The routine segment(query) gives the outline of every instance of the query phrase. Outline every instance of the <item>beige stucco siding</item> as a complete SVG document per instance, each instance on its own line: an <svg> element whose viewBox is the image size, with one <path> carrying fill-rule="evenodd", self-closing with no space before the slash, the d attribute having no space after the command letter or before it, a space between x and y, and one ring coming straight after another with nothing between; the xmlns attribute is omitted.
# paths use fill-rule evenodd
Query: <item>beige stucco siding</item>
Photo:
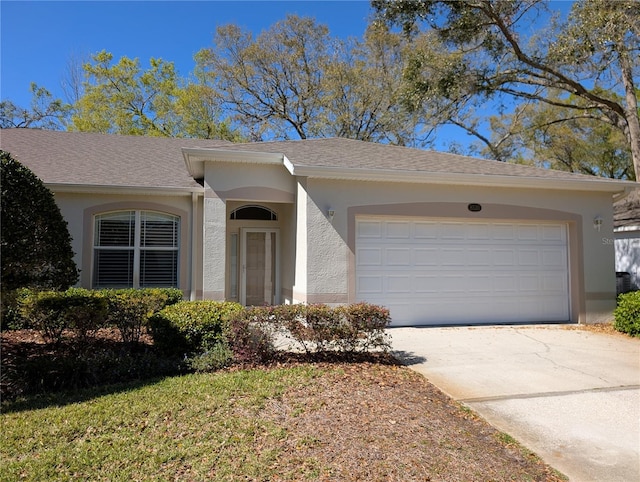
<svg viewBox="0 0 640 482"><path fill-rule="evenodd" d="M191 194L185 194L178 196L156 196L144 195L93 193L82 194L58 192L54 193L56 201L64 218L68 224L69 231L72 237L72 248L75 254L74 260L81 271L79 285L87 288L91 288L92 268L94 216L101 213L122 210L149 210L178 215L180 219L180 270L179 285L186 295L191 291L192 287L193 274L191 269L192 263L192 211L193 204Z"/></svg>
<svg viewBox="0 0 640 482"><path fill-rule="evenodd" d="M282 165L246 163L208 162L205 166L205 175L203 253L203 297L209 299L228 299L230 291L229 278L229 250L230 234L239 234L242 227L261 228L275 228L279 229L280 258L278 266L281 291L277 297L282 301L292 301L296 242L294 203L296 195L296 183ZM240 221L229 221L231 210L246 204L256 204L270 209L278 214L278 222Z"/></svg>
<svg viewBox="0 0 640 482"><path fill-rule="evenodd" d="M612 237L612 210L610 194L571 191L474 187L374 182L352 182L316 179L307 179L307 212L310 222L307 248L309 257L308 266L309 297L319 294L328 299L331 292L338 299L346 293L349 301L353 301L354 289L353 230L354 218L359 214L372 214L477 219L519 219L540 220L551 219L568 223L570 234L569 246L572 320L591 323L608 319L615 305L615 274L612 269L614 256L613 246L602 242L602 237ZM480 203L484 209L478 213L470 213L467 208L468 203ZM599 232L592 227L594 217L602 217L603 224ZM328 208L336 210L333 222L329 223L324 215ZM339 273L345 277L348 287L338 281ZM321 260L314 261L313 253L324 254Z"/></svg>
<svg viewBox="0 0 640 482"><path fill-rule="evenodd" d="M247 200L281 202L294 202L296 187L295 181L282 165L272 165L245 163L210 162L205 165L205 186L215 196L225 200Z"/></svg>

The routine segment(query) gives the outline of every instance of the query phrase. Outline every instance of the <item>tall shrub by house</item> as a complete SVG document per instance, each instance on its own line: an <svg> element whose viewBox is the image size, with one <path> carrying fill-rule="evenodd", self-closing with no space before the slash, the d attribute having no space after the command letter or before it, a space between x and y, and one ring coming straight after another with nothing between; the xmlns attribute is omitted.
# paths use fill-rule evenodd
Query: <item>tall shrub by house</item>
<svg viewBox="0 0 640 482"><path fill-rule="evenodd" d="M65 290L76 283L78 279L78 270L74 261L69 231L51 192L33 172L15 159L7 151L0 151L1 169L0 185L1 189L0 211L1 233L0 255L2 302L2 326L11 326L15 321L17 314L14 294L18 288L25 288Z"/></svg>
<svg viewBox="0 0 640 482"><path fill-rule="evenodd" d="M35 174L5 151L0 151L1 165L1 196L0 211L2 228L1 233L1 275L2 289L9 291L24 287L65 290L78 281L78 271L73 258L71 239L66 222L63 218L51 192Z"/></svg>

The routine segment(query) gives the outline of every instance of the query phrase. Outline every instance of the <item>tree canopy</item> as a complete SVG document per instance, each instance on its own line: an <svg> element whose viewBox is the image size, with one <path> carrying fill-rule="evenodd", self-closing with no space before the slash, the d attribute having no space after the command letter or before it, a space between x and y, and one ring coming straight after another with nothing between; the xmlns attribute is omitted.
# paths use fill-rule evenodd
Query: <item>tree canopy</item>
<svg viewBox="0 0 640 482"><path fill-rule="evenodd" d="M401 144L415 143L418 116L408 113L399 104L403 58L406 43L401 36L375 28L369 28L363 41L354 39L342 40L330 36L328 28L311 18L289 15L255 37L234 24L218 27L212 47L201 50L196 56L199 68L205 75L214 95L252 140L342 136L355 139L390 142Z"/></svg>
<svg viewBox="0 0 640 482"><path fill-rule="evenodd" d="M556 107L566 118L552 121L586 119L608 124L622 133L631 154L636 173L640 170L640 129L638 105L638 78L640 66L640 3L632 0L581 0L574 3L566 20L554 15L549 19L548 1L538 0L372 0L379 21L392 25L401 25L406 34L413 37L416 46L405 71L407 86L405 102L416 109L428 102L438 105L439 122L459 125L486 144L494 157L505 160L499 148L478 125L489 120L481 114L488 108L505 110L513 101L543 103Z"/></svg>
<svg viewBox="0 0 640 482"><path fill-rule="evenodd" d="M92 56L91 61L84 64L85 80L82 94L74 106L71 130L146 136L218 138L236 140L237 136L220 117L220 112L211 102L211 96L206 88L197 84L183 81L177 75L173 62L151 58L149 69L143 70L138 59L123 57L114 65L112 53L103 51Z"/></svg>
<svg viewBox="0 0 640 482"><path fill-rule="evenodd" d="M65 103L59 99L54 99L52 95L46 88L39 86L35 83L31 83L30 88L32 95L31 103L29 108L19 107L9 100L0 101L0 128L39 128L53 130L65 130L67 125L66 120L71 109L70 105Z"/></svg>

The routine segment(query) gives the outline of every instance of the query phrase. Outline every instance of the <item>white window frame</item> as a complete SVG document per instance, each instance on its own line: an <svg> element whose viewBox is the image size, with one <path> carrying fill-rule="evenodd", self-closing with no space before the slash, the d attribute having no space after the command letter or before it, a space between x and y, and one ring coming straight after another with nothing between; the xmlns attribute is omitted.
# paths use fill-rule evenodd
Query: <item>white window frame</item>
<svg viewBox="0 0 640 482"><path fill-rule="evenodd" d="M92 261L92 285L94 288L109 287L117 287L115 286L101 286L97 284L96 273L97 266L96 253L99 251L133 251L133 264L132 285L128 285L116 286L123 288L140 288L142 252L158 251L171 252L175 252L176 260L176 265L174 282L172 287L179 288L180 282L180 240L181 218L175 214L152 210L138 209L127 209L122 210L102 212L94 215L93 224L93 231L94 235ZM101 217L119 213L134 213L134 241L133 246L98 246L97 223ZM143 213L159 215L171 219L176 223L175 246L141 246L142 234L142 219Z"/></svg>

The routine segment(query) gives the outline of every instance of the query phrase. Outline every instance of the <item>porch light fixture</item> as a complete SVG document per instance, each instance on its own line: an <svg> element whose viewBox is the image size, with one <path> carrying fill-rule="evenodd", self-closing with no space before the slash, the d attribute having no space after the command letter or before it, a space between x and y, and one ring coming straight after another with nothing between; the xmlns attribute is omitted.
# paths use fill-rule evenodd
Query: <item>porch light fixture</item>
<svg viewBox="0 0 640 482"><path fill-rule="evenodd" d="M335 210L333 209L328 209L327 212L327 217L330 222L332 222L335 215Z"/></svg>
<svg viewBox="0 0 640 482"><path fill-rule="evenodd" d="M603 218L600 216L596 216L593 221L593 227L599 232L600 232L603 222Z"/></svg>

